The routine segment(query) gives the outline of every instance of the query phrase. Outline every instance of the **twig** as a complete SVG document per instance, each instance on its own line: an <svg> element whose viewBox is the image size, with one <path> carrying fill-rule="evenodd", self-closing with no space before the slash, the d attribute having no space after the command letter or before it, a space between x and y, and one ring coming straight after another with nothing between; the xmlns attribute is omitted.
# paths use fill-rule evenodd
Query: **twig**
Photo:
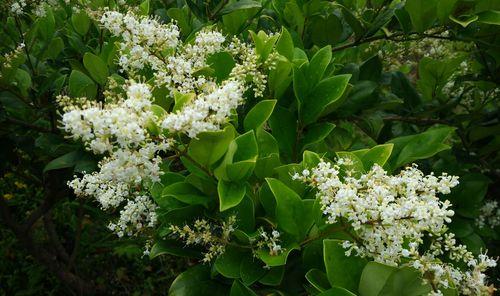
<svg viewBox="0 0 500 296"><path fill-rule="evenodd" d="M50 129L37 125L22 121L17 119L11 118L5 118L5 121L14 124L24 127L41 132L46 133L51 133L54 132Z"/></svg>
<svg viewBox="0 0 500 296"><path fill-rule="evenodd" d="M59 258L66 262L69 262L69 258L70 259L68 254L62 245L59 239L54 225L52 221L52 214L50 209L44 216L43 214L43 219L46 232L48 236L49 241L50 241L54 248L54 250Z"/></svg>
<svg viewBox="0 0 500 296"><path fill-rule="evenodd" d="M74 243L73 250L70 257L68 264L68 270L72 270L73 267L76 259L76 256L78 252L81 237L84 213L84 200L80 199L79 201L78 214L78 220L76 233Z"/></svg>

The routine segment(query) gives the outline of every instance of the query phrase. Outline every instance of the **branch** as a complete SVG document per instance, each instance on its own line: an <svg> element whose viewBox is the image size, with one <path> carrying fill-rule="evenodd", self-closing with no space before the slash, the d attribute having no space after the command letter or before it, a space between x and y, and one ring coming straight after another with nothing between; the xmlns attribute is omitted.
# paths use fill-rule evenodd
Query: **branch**
<svg viewBox="0 0 500 296"><path fill-rule="evenodd" d="M424 118L416 117L412 117L393 115L395 116L388 116L383 118L384 121L397 121L411 123L423 125L442 124L450 124L448 121L440 119Z"/></svg>
<svg viewBox="0 0 500 296"><path fill-rule="evenodd" d="M54 248L55 253L56 253L59 258L66 262L69 262L70 258L68 254L63 246L60 241L58 236L54 225L52 221L52 214L50 209L43 217L44 224L47 235L50 242Z"/></svg>
<svg viewBox="0 0 500 296"><path fill-rule="evenodd" d="M6 122L18 125L24 127L41 132L46 133L52 133L53 131L44 127L26 122L12 118L5 118L5 120Z"/></svg>
<svg viewBox="0 0 500 296"><path fill-rule="evenodd" d="M78 251L79 246L81 237L83 220L84 208L84 200L80 199L79 201L78 214L77 220L78 218L76 234L74 242L73 250L69 259L68 266L68 270L72 269L75 262Z"/></svg>
<svg viewBox="0 0 500 296"><path fill-rule="evenodd" d="M50 249L45 249L35 242L30 232L16 222L16 221L9 210L9 206L4 198L0 197L0 216L4 222L13 232L22 247L39 262L46 266L49 271L69 286L80 295L91 295L103 293L102 288L94 286L92 282L84 280L68 270L65 266L58 261L56 256L52 253Z"/></svg>

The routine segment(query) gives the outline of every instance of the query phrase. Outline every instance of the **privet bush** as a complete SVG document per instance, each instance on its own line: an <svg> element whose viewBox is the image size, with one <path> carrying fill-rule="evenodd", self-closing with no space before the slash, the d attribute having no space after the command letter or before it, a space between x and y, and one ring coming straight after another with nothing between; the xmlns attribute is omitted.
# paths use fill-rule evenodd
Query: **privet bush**
<svg viewBox="0 0 500 296"><path fill-rule="evenodd" d="M500 67L498 30L500 23L500 2L483 0L331 1L126 1L20 0L3 3L2 59L0 86L4 176L19 178L16 190L28 190L26 182L38 185L31 197L38 208L21 203L11 185L2 184L1 217L23 247L73 290L84 294L115 292L114 286L87 280L75 271L78 260L92 255L77 252L82 233L82 210L93 211L102 239L110 242L135 241L143 250L133 255L154 262L169 255L190 258L172 283L152 289L153 293L177 295L494 295L499 217L495 188L499 173L498 75ZM67 244L58 242L57 228L51 223L51 213L63 205L81 204ZM49 245L34 233L41 218Z"/></svg>

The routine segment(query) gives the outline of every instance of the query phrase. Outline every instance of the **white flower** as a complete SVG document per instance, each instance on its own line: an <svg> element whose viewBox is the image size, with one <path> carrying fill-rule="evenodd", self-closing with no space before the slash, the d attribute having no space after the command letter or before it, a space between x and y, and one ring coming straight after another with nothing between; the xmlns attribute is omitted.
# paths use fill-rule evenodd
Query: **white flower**
<svg viewBox="0 0 500 296"><path fill-rule="evenodd" d="M348 222L354 230L355 241L342 243L348 256L354 251L357 255L372 258L376 261L394 266L400 265L404 262L425 274L432 274L430 281L437 286L448 287L453 283L464 295L483 295L487 289L484 271L489 267L494 266L497 262L482 254L476 259L464 246L457 243L452 233L447 233L446 223L450 222L454 212L450 209L451 205L449 201L439 199L437 195L449 193L451 188L458 185L458 178L444 174L438 177L433 174L425 175L414 165L403 170L398 175L390 176L377 163L367 172L358 177L353 177L352 172L341 173L343 165L349 165L349 160L339 159L336 164L322 161L310 173L307 169L300 175L296 174L294 178L309 183L317 189L317 195L328 223ZM467 263L472 270L462 271L450 264L440 260L438 256L447 256L451 261ZM419 249L426 235L431 242L427 252L419 255Z"/></svg>
<svg viewBox="0 0 500 296"><path fill-rule="evenodd" d="M11 13L12 13L16 15L20 15L24 13L24 9L26 6L26 1L24 0L19 0L17 1L12 3L10 9Z"/></svg>
<svg viewBox="0 0 500 296"><path fill-rule="evenodd" d="M236 109L243 101L243 90L241 85L236 81L228 81L223 85L207 95L201 94L189 104L185 106L179 111L175 113L168 114L162 122L162 127L172 132L181 132L186 133L189 137L194 138L201 132L218 130L222 124L226 123L230 115L232 110Z"/></svg>

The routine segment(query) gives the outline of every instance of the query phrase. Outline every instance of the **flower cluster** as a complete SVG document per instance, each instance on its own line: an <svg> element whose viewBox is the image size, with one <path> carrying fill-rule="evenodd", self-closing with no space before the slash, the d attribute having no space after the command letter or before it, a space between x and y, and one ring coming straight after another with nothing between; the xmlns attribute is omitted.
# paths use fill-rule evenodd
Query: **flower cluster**
<svg viewBox="0 0 500 296"><path fill-rule="evenodd" d="M119 50L119 64L123 70L132 75L138 71L144 69L145 65L150 65L155 70L159 70L161 63L161 52L172 50L178 45L179 29L173 24L162 24L155 19L144 16L139 18L131 12L124 14L117 11L107 11L102 14L100 21L102 25L114 35L121 38Z"/></svg>
<svg viewBox="0 0 500 296"><path fill-rule="evenodd" d="M232 111L243 102L243 90L240 84L235 81L230 80L221 87L206 95L201 94L195 99L193 103L188 105L178 112L168 114L160 125L171 132L183 132L192 138L196 137L200 132L218 130L221 125L226 122Z"/></svg>
<svg viewBox="0 0 500 296"><path fill-rule="evenodd" d="M265 249L269 250L269 255L274 256L279 255L283 250L280 244L281 240L280 239L280 233L276 230L272 230L271 233L267 233L263 228L259 228L259 235L258 239L256 243L256 247L259 249Z"/></svg>
<svg viewBox="0 0 500 296"><path fill-rule="evenodd" d="M68 106L64 106L67 111L62 116L62 122L64 130L75 140L82 140L88 148L97 154L102 154L106 152L112 152L116 146L122 148L128 148L139 147L142 143L151 141L145 126L149 121L154 120L154 114L148 109L151 105L152 98L149 86L145 84L132 82L127 89L127 99L115 104L107 104L104 106L97 104L91 105L86 108L74 108L70 111Z"/></svg>
<svg viewBox="0 0 500 296"><path fill-rule="evenodd" d="M177 134L185 134L192 139L202 132L219 130L244 101L244 94L253 83L255 95L261 95L265 88L266 76L260 72L270 66L256 56L254 48L235 40L227 45L226 39L220 32L204 29L197 33L191 43L181 43L179 30L175 24L161 24L158 19L137 15L132 11L124 12L105 10L105 12L88 13L119 39L119 65L129 78L124 88L127 96L123 97L123 87L113 78L108 79L108 88L104 93L104 102L96 102L81 98L58 97L58 101L62 109L62 127L72 140L81 141L89 151L104 156L98 165L99 170L75 179L68 183L77 195L94 197L103 209L110 209L124 207L117 222L109 224L119 235L134 234L144 227L153 225L156 219L153 213L153 204L145 194L146 185L159 181L161 159L160 154L174 147L173 137ZM174 111L153 112L153 103L152 86L134 81L144 81L148 72L152 77L150 82L158 88L166 88L177 102L177 96L187 96ZM217 53L233 60L235 65L225 79L203 74L210 66L209 57ZM218 254L217 245L207 254Z"/></svg>
<svg viewBox="0 0 500 296"><path fill-rule="evenodd" d="M27 5L26 1L24 0L20 0L13 2L11 5L10 12L15 15L20 15L24 13L24 10Z"/></svg>
<svg viewBox="0 0 500 296"><path fill-rule="evenodd" d="M235 230L236 216L230 216L227 220L219 224L213 224L204 219L197 219L192 226L186 225L182 227L174 225L170 225L171 234L176 237L184 241L185 245L199 245L205 247L207 250L204 255L203 262L207 263L212 261L220 255L224 253L226 245L229 243L231 233Z"/></svg>
<svg viewBox="0 0 500 296"><path fill-rule="evenodd" d="M13 67L13 61L17 59L22 55L25 48L25 44L23 43L19 43L16 48L13 50L4 54L3 56L1 68L6 69L12 69ZM1 72L0 74L0 78L2 76Z"/></svg>
<svg viewBox="0 0 500 296"><path fill-rule="evenodd" d="M106 104L90 103L83 99L76 99L72 105L67 97L58 98L60 103L66 112L62 115L62 128L75 140L81 140L87 148L97 154L107 154L99 163L99 171L85 174L80 178L76 177L68 183L77 196L90 196L95 198L103 209L117 208L127 201L124 209L120 211L120 219L115 223L110 224L110 229L115 230L119 236L136 233L145 226L153 226L156 220L154 211L155 207L151 200L141 193L144 182L158 182L161 173L160 166L162 159L158 156L159 152L168 150L173 144L172 140L159 136L154 139L147 129L147 125L156 118L150 110L151 102L151 93L149 88L146 84L131 82L126 90L127 98L112 104Z"/></svg>
<svg viewBox="0 0 500 296"><path fill-rule="evenodd" d="M487 226L488 226L492 228L496 227L500 225L500 209L498 206L498 202L495 200L489 200L484 203L485 204L481 207L479 216L476 219L476 224L479 228L483 228Z"/></svg>
<svg viewBox="0 0 500 296"><path fill-rule="evenodd" d="M127 203L120 212L120 219L115 223L111 222L108 226L109 229L117 233L120 238L126 234L130 236L141 231L145 227L153 227L156 223L157 218L155 210L156 210L156 206L147 195L140 195L127 201Z"/></svg>
<svg viewBox="0 0 500 296"><path fill-rule="evenodd" d="M458 185L458 178L444 174L440 176L425 175L414 165L403 170L397 175L391 176L376 163L368 172L359 175L349 169L351 160L347 159L340 159L334 164L322 161L311 171L305 170L300 174L295 174L294 178L308 183L317 189L317 194L328 223L349 223L352 228L353 241L345 241L343 245L348 256L354 253L359 256L372 258L376 261L391 265L410 264L424 274L432 274L431 282L441 287L456 286L466 295L483 295L477 291L486 290L484 270L488 267L494 266L495 262L484 255L476 259L463 245L457 244L452 234L448 234L446 223L450 222L454 213L450 208L451 204L447 200L441 201L437 195L450 193L450 189ZM471 268L465 272L439 259L446 254L451 261L463 261ZM424 243L424 237L432 241L429 250L420 255L419 251Z"/></svg>
<svg viewBox="0 0 500 296"><path fill-rule="evenodd" d="M368 53L376 53L380 56L383 56L384 68L387 71L395 71L402 70L405 72L416 68L420 60L425 57L439 60L457 57L461 52L470 51L470 44L463 42L444 40L440 38L426 38L415 40L402 40L394 37L394 39L384 40L371 43L365 50ZM426 34L439 36L443 38L449 37L449 31L441 32L433 30L428 30Z"/></svg>
<svg viewBox="0 0 500 296"><path fill-rule="evenodd" d="M243 101L243 93L253 85L254 96L262 96L267 80L263 70L272 66L272 62L260 60L252 47L236 39L228 43L225 38L220 32L204 29L197 33L192 43L183 44L179 39L179 30L175 24L161 24L158 20L143 16L136 16L133 12L123 13L116 11L105 11L99 20L103 27L107 29L114 35L120 37L119 64L123 71L127 72L130 77L140 76L143 70L148 69L152 70L154 77L154 82L157 87L166 87L173 97L176 93L192 95L193 99L186 103L183 108L172 114L167 114L162 123L162 127L173 133L184 133L193 138L201 132L217 130ZM234 60L234 65L226 80L220 81L208 70L211 66L209 58L215 54L221 54L224 58Z"/></svg>
<svg viewBox="0 0 500 296"><path fill-rule="evenodd" d="M18 16L22 15L31 11L34 15L38 17L42 17L46 16L47 9L52 8L60 7L61 1L57 0L18 0L11 3L9 10L13 15ZM70 0L64 0L65 4L69 4Z"/></svg>

